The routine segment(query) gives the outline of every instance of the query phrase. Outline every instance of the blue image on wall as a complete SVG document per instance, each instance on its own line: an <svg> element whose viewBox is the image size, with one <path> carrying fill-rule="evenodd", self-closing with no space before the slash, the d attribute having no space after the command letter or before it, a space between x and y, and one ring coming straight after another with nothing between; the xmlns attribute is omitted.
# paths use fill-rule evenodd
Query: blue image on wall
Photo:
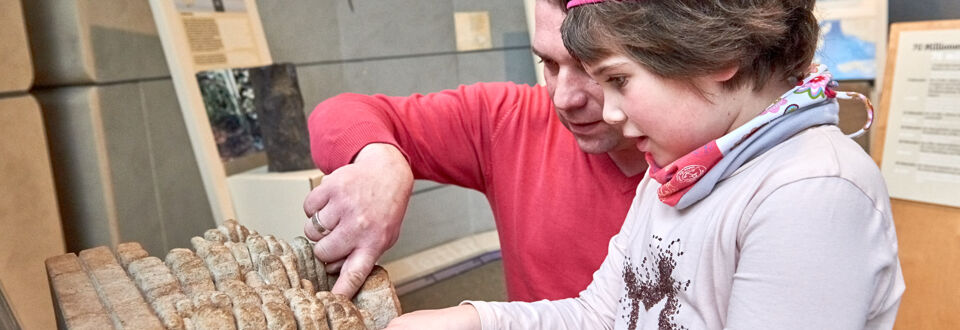
<svg viewBox="0 0 960 330"><path fill-rule="evenodd" d="M814 62L827 65L836 80L871 80L876 78L876 44L845 33L842 28L841 20L825 20L820 23L822 38L822 43L815 56Z"/></svg>

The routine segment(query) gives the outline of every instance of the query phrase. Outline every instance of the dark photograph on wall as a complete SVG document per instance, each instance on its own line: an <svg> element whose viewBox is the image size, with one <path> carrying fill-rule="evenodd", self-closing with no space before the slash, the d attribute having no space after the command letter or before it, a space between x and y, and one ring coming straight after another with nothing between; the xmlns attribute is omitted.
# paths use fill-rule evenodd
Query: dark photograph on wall
<svg viewBox="0 0 960 330"><path fill-rule="evenodd" d="M268 172L281 172L311 169L315 168L310 151L310 145L303 100L300 90L295 65L287 63L270 65L249 70L250 78L254 82L253 87L255 91L255 106L262 131L268 165Z"/></svg>
<svg viewBox="0 0 960 330"><path fill-rule="evenodd" d="M237 173L267 164L269 172L282 172L315 168L310 157L309 141L303 105L295 68L292 64L276 64L262 67L201 71L196 75L219 155L228 173Z"/></svg>
<svg viewBox="0 0 960 330"><path fill-rule="evenodd" d="M224 69L203 71L196 74L204 104L221 160L226 163L264 151L264 145L255 105L255 90L250 77L249 69Z"/></svg>

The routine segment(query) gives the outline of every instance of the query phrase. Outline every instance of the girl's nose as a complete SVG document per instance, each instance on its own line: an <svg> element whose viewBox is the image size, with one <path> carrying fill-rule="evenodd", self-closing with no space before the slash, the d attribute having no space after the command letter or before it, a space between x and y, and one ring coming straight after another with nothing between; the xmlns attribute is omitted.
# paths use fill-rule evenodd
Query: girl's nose
<svg viewBox="0 0 960 330"><path fill-rule="evenodd" d="M615 125L620 124L626 121L626 117L625 113L608 98L606 98L605 103L603 107L603 120L607 123Z"/></svg>

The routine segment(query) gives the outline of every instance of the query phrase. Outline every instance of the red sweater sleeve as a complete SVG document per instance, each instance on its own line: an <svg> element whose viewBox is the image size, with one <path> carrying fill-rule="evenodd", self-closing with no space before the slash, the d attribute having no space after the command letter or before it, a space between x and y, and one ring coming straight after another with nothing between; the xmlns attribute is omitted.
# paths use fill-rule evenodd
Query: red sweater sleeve
<svg viewBox="0 0 960 330"><path fill-rule="evenodd" d="M448 183L485 191L488 176L491 146L497 135L498 124L513 113L535 93L535 87L510 83L481 83L425 95L415 94L408 97L392 97L381 95L342 94L320 103L308 119L313 160L323 172L329 173L339 167L350 163L359 150L370 143L387 143L398 147L410 163L416 178Z"/></svg>

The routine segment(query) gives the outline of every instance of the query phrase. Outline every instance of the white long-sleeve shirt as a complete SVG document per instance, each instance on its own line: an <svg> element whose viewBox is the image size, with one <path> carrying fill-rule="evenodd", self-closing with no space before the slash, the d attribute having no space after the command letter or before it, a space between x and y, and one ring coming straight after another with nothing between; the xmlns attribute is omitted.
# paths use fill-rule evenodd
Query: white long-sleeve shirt
<svg viewBox="0 0 960 330"><path fill-rule="evenodd" d="M621 231L610 240L607 258L593 275L593 282L576 298L528 303L465 302L476 306L485 329L892 329L904 284L897 253L897 240L884 181L873 161L835 126L822 126L806 130L753 159L717 185L708 197L681 211L659 202L656 191L660 185L649 177L642 180Z"/></svg>

